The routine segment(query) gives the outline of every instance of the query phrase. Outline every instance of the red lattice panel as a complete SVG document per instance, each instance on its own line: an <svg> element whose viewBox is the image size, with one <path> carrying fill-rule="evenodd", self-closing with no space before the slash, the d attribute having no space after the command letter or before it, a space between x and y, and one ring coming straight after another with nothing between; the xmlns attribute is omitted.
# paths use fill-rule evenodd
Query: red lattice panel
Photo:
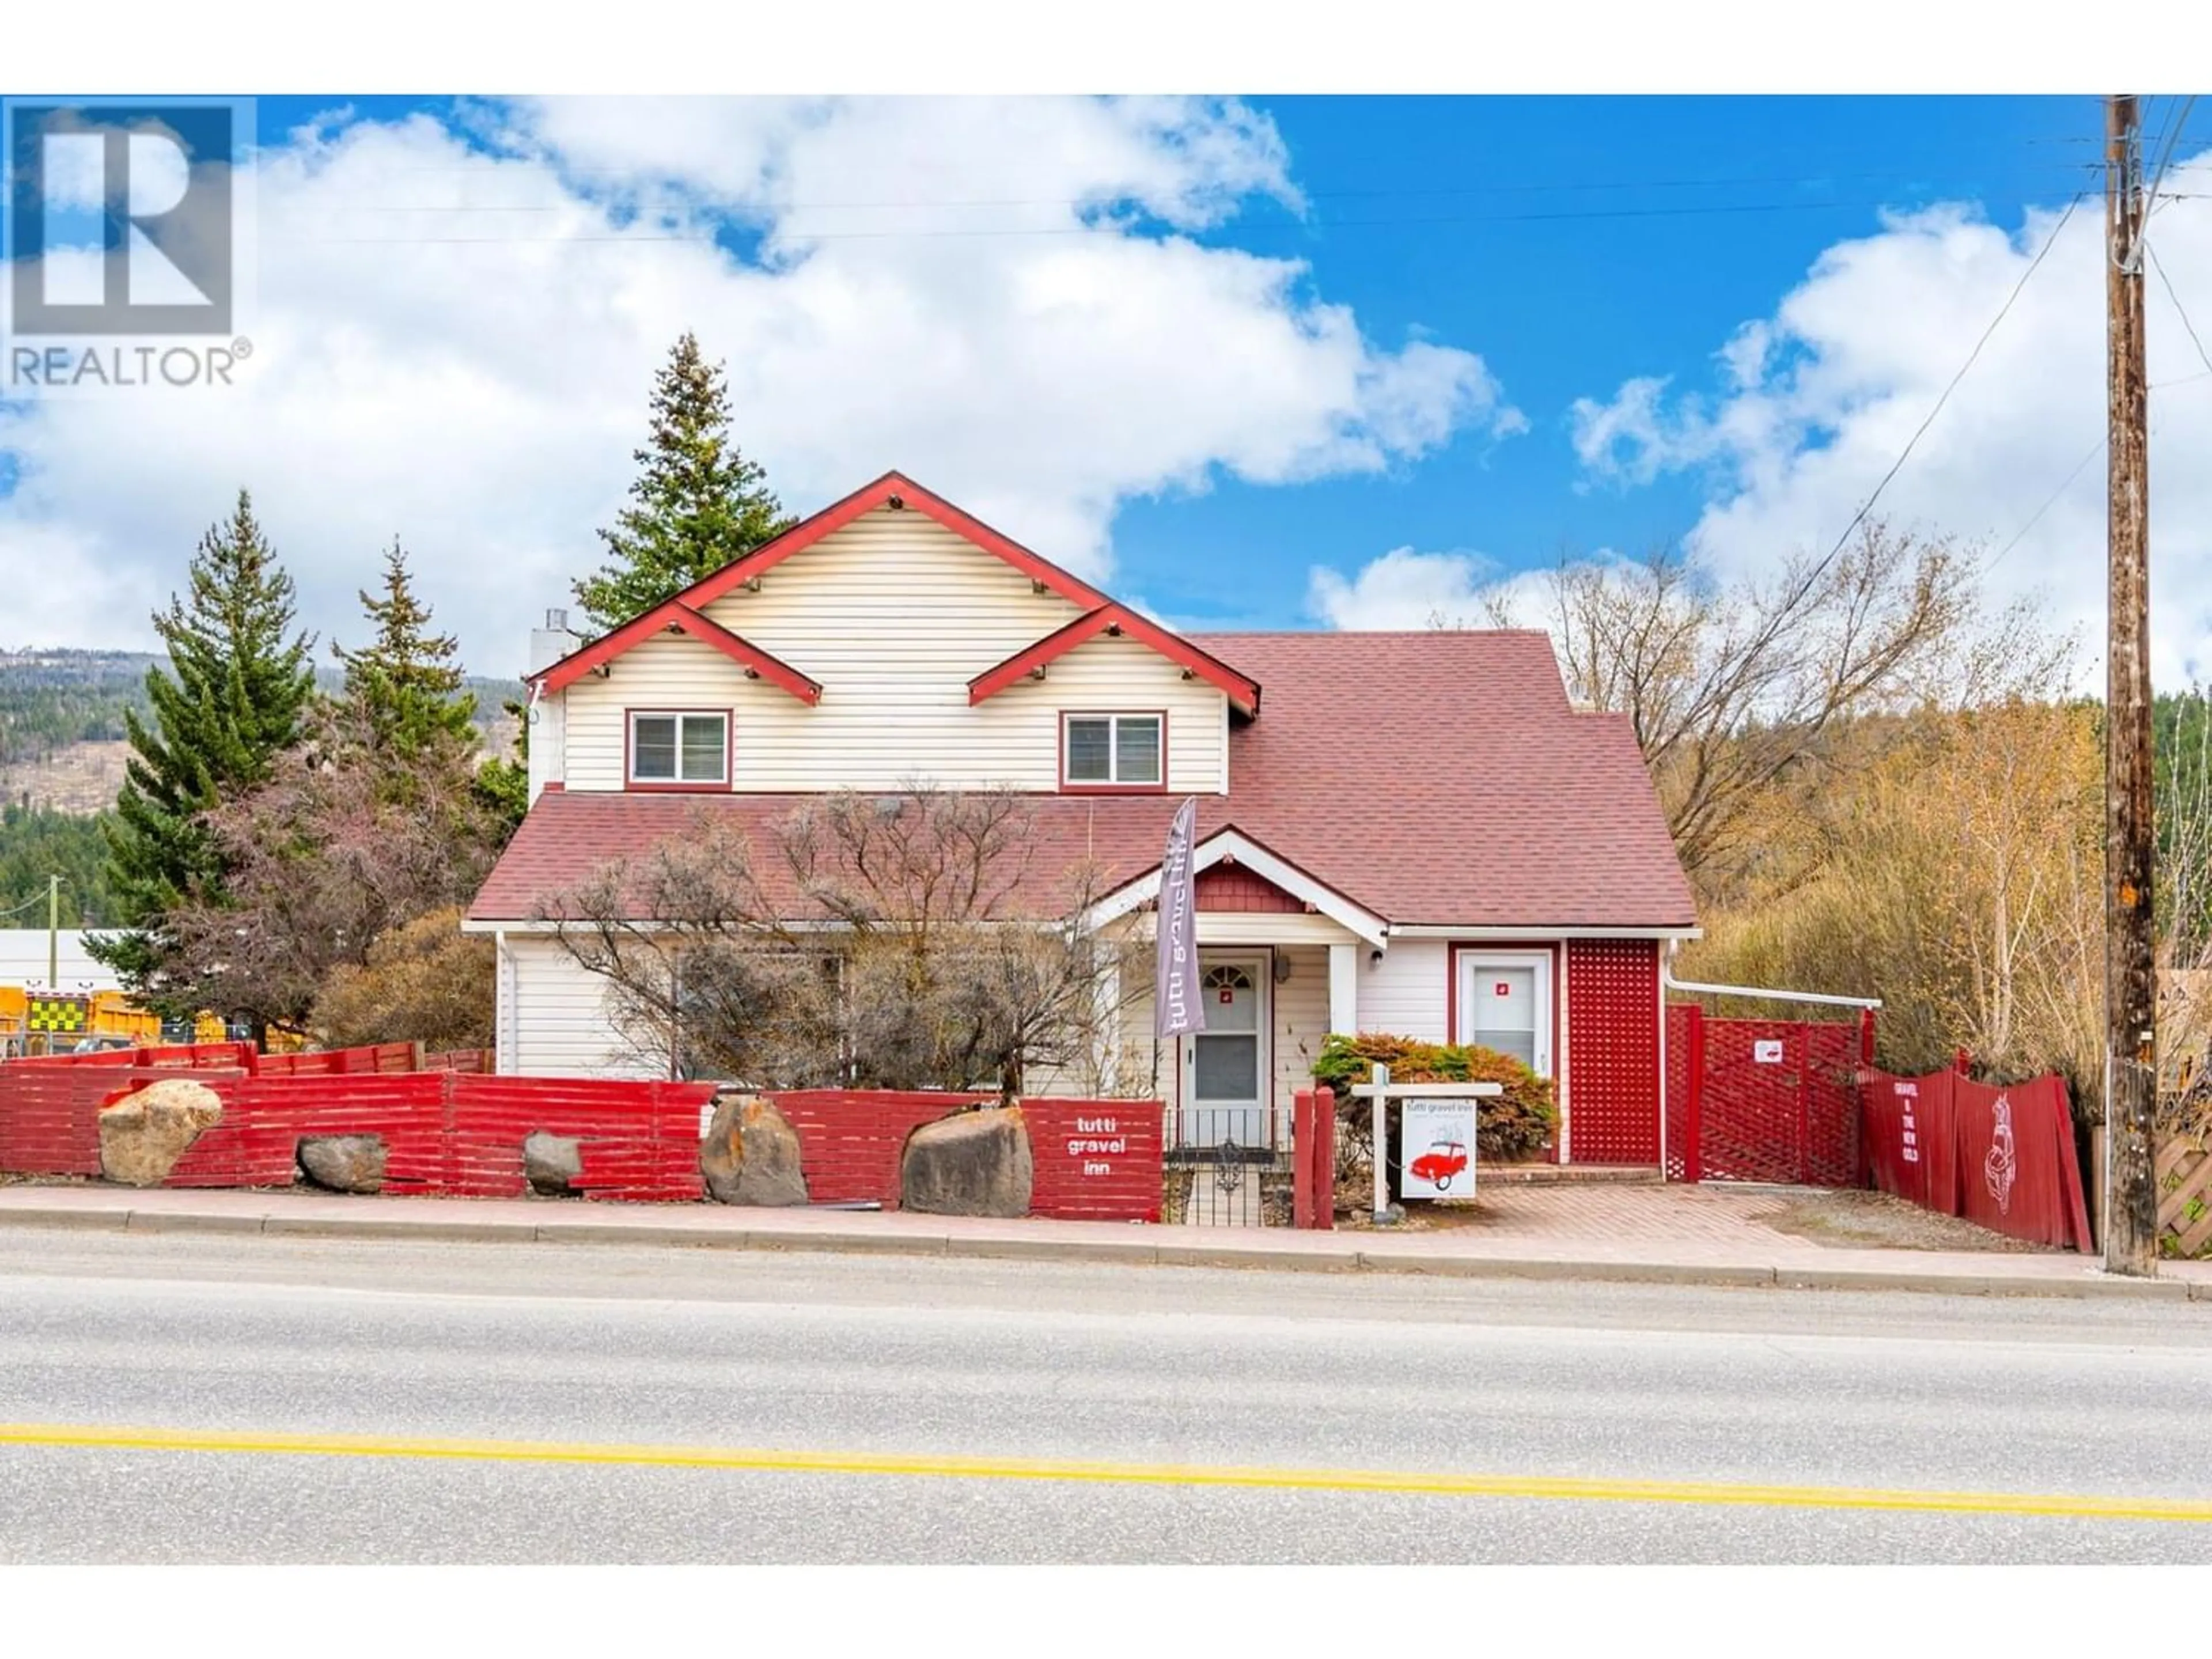
<svg viewBox="0 0 2212 1659"><path fill-rule="evenodd" d="M1856 1023L1706 1018L1704 1024L1704 1083L1698 1117L1704 1179L1845 1187L1857 1184L1857 1090L1853 1079L1859 1060L1860 1028ZM1759 1058L1764 1043L1772 1058Z"/></svg>
<svg viewBox="0 0 2212 1659"><path fill-rule="evenodd" d="M1692 1165L1692 1140L1696 1121L1692 1107L1694 1080L1692 1050L1701 1036L1697 1028L1703 1012L1693 1003L1672 1003L1665 1009L1665 1112L1666 1154L1665 1176L1670 1182L1688 1180Z"/></svg>
<svg viewBox="0 0 2212 1659"><path fill-rule="evenodd" d="M1656 1166L1660 1161L1659 993L1657 942L1646 940L1589 939L1567 942L1568 1070L1567 1152L1573 1163Z"/></svg>

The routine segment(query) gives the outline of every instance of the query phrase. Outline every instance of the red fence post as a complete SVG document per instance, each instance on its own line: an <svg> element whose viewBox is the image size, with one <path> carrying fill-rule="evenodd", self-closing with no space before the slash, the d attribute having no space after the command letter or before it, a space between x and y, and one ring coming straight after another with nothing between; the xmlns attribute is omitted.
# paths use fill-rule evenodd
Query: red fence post
<svg viewBox="0 0 2212 1659"><path fill-rule="evenodd" d="M1703 1176L1702 1141L1702 1103L1705 1078L1705 1051L1702 1005L1687 1004L1686 1087L1684 1140L1684 1180L1689 1183L1701 1182Z"/></svg>
<svg viewBox="0 0 2212 1659"><path fill-rule="evenodd" d="M1312 1161L1309 1168L1311 1180L1309 1204L1314 1230L1328 1230L1333 1226L1334 1144L1334 1091L1324 1085L1314 1089L1311 1110Z"/></svg>
<svg viewBox="0 0 2212 1659"><path fill-rule="evenodd" d="M1869 1139L1866 1128L1865 1096L1866 1075L1874 1066L1875 1047L1875 1011L1869 1007L1861 1009L1859 1022L1859 1071L1854 1084L1854 1132L1857 1145L1858 1187L1863 1190L1874 1185Z"/></svg>

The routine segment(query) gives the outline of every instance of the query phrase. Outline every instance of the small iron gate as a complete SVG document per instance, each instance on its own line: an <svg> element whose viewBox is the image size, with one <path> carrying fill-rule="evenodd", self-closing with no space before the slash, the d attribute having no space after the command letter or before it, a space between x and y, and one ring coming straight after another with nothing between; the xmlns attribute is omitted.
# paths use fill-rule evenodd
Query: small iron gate
<svg viewBox="0 0 2212 1659"><path fill-rule="evenodd" d="M1164 1154L1162 1218L1164 1222L1218 1226L1289 1226L1292 1224L1293 1166L1290 1126L1271 1112L1255 1112L1249 1108L1169 1108L1167 1147Z"/></svg>
<svg viewBox="0 0 2212 1659"><path fill-rule="evenodd" d="M1667 1008L1668 1178L1692 1182L1711 1180L1838 1187L1859 1186L1863 1178L1857 1073L1872 1061L1875 1026L1871 1009L1852 1020L1724 1019L1708 1018L1695 1003L1675 1003Z"/></svg>

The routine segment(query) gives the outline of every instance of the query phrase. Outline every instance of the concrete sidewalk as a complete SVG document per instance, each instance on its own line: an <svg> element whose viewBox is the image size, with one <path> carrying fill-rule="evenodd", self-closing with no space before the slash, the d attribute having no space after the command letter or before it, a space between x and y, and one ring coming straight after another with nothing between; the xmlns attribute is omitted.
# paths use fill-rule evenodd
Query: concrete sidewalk
<svg viewBox="0 0 2212 1659"><path fill-rule="evenodd" d="M1706 1218L1698 1228L1589 1235L1523 1228L1316 1232L1036 1220L998 1220L850 1211L739 1209L707 1204L649 1206L564 1200L352 1198L294 1192L142 1190L90 1186L0 1187L0 1227L55 1227L145 1232L192 1231L308 1237L797 1250L1303 1271L1372 1271L1455 1276L2050 1297L2120 1297L2212 1302L2212 1262L2168 1263L2153 1281L2114 1278L2082 1255L1831 1248L1763 1229L1711 1222L1747 1196L1680 1188L1682 1202Z"/></svg>

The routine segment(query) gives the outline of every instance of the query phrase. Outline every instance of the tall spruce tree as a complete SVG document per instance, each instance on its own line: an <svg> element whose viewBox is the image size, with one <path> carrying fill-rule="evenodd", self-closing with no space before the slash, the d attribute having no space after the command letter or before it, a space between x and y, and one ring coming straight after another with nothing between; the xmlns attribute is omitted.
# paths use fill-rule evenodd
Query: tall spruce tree
<svg viewBox="0 0 2212 1659"><path fill-rule="evenodd" d="M455 637L430 632L431 611L414 593L405 553L396 538L384 556L385 575L381 598L363 590L359 595L365 615L376 629L373 643L352 652L333 642L333 655L344 669L342 699L352 706L359 717L356 726L378 751L374 759L400 767L434 749L449 747L465 754L473 749L476 698L466 688Z"/></svg>
<svg viewBox="0 0 2212 1659"><path fill-rule="evenodd" d="M295 632L295 590L255 520L248 491L240 489L232 517L209 530L189 566L187 594L152 616L169 654L169 669L150 668L146 680L153 722L126 710L126 732L134 751L107 832L109 884L127 931L91 941L91 949L137 991L156 993L173 946L164 921L192 896L220 896L224 860L202 822L206 813L265 781L276 757L299 740L313 693L313 638Z"/></svg>
<svg viewBox="0 0 2212 1659"><path fill-rule="evenodd" d="M611 556L595 574L574 583L577 600L600 631L616 628L789 528L793 523L765 483L763 468L744 456L729 436L730 412L722 368L704 361L694 334L684 332L654 381L649 444L634 453L641 470L616 527L599 531Z"/></svg>

